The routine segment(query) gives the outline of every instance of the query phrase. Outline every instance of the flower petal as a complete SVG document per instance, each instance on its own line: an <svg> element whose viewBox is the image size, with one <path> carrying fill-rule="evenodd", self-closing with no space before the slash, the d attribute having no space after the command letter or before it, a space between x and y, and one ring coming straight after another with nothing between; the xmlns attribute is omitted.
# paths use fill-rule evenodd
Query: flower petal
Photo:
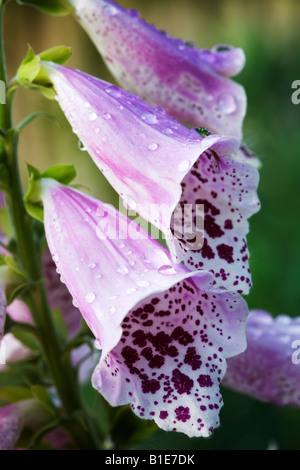
<svg viewBox="0 0 300 470"><path fill-rule="evenodd" d="M70 188L63 186L52 180L43 180L43 189L44 217L46 235L51 254L74 300L105 353L112 349L118 343L122 333L121 324L128 311L146 296L169 288L181 280L194 274L181 264L174 265L168 252L138 225L110 206L92 197ZM210 273L204 273L210 278Z"/></svg>
<svg viewBox="0 0 300 470"><path fill-rule="evenodd" d="M6 305L6 298L3 286L1 284L0 286L0 342L3 337L5 324Z"/></svg>
<svg viewBox="0 0 300 470"><path fill-rule="evenodd" d="M225 359L245 350L244 321L247 315L247 303L237 294L211 288L213 276L205 271L191 272L181 264L174 265L168 252L135 223L113 208L89 196L50 180L44 180L42 184L46 235L53 258L80 310L98 341L102 354L100 362L93 375L94 384L113 405L131 402L135 412L146 418L153 418L164 429L176 428L190 435L208 435L218 424L218 415L222 401L218 386L225 372ZM164 399L162 390L168 380L166 376L171 374L168 399ZM141 353L139 363L132 368L132 351L135 347L137 356ZM196 418L191 421L188 417L192 412ZM171 413L168 420L165 412ZM114 373L116 361L118 370ZM159 412L154 416L156 407ZM156 374L156 369L162 369Z"/></svg>
<svg viewBox="0 0 300 470"><path fill-rule="evenodd" d="M178 260L184 262L191 269L205 269L211 271L215 277L215 285L246 294L251 286L251 278L248 259L249 254L245 237L249 230L248 218L260 209L260 204L256 193L259 179L257 170L247 164L239 163L228 157L221 157L224 153L220 147L217 154L213 151L209 150L202 154L182 182L182 195L179 203L183 210L176 211L172 223L172 228L186 226L184 206L191 203L193 209L192 216L193 223L197 222L201 232L201 225L198 220L197 209L200 205L204 204L204 242L197 232L197 227L191 234L185 233L180 237L175 237L169 243L171 250L175 250ZM193 241L196 233L199 238L198 242ZM191 219L191 214L188 215L187 219ZM175 217L179 218L179 223Z"/></svg>
<svg viewBox="0 0 300 470"><path fill-rule="evenodd" d="M259 310L255 310L250 312L246 325L248 349L242 354L229 360L227 373L222 383L230 388L254 397L262 401L274 403L278 405L287 405L300 408L300 393L299 389L300 377L300 318L292 318L283 315L274 319L269 313Z"/></svg>
<svg viewBox="0 0 300 470"><path fill-rule="evenodd" d="M72 337L79 331L81 324L81 315L77 308L73 306L72 298L68 290L62 281L64 280L59 274L56 269L55 263L53 261L49 250L44 250L42 259L44 276L45 275L47 292L51 308L59 310L66 325L70 337Z"/></svg>
<svg viewBox="0 0 300 470"><path fill-rule="evenodd" d="M226 371L226 358L245 348L243 319L245 319L246 309L238 295L223 291L211 290L207 280L199 278L194 282L188 279L179 283L165 292L151 296L141 302L127 315L122 324L123 334L119 343L106 357L102 357L93 375L93 385L113 406L131 403L132 410L140 417L154 420L160 428L169 431L179 431L191 436L209 436L214 428L219 425L219 413L223 403L219 388L219 384Z"/></svg>
<svg viewBox="0 0 300 470"><path fill-rule="evenodd" d="M169 115L193 126L205 126L218 133L242 137L242 124L246 109L246 98L244 88L226 77L237 73L244 67L245 59L243 50L229 46L216 46L210 50L198 50L193 44L169 37L166 33L159 31L153 26L140 19L138 12L125 9L111 0L73 0L77 18L89 35L102 55L112 73L123 87L139 95L154 105L163 106Z"/></svg>
<svg viewBox="0 0 300 470"><path fill-rule="evenodd" d="M21 420L18 412L19 408L17 404L16 404L0 408L0 450L13 450L17 442L21 432L22 428Z"/></svg>
<svg viewBox="0 0 300 470"><path fill-rule="evenodd" d="M127 92L86 74L61 66L47 64L48 69L56 91L58 101L79 138L105 176L131 209L135 210L143 217L155 225L165 233L169 232L171 215L180 198L181 190L180 182L199 156L209 148L214 150L221 142L228 152L234 152L238 147L238 139L214 135L203 138L194 130L190 130L168 117L161 109L155 109L140 99ZM152 215L159 211L158 217Z"/></svg>

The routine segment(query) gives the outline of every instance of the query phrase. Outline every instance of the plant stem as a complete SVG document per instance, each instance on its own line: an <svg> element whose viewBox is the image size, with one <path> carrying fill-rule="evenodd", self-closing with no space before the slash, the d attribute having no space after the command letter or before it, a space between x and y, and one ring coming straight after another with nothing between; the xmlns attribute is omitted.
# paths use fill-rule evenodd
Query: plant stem
<svg viewBox="0 0 300 470"><path fill-rule="evenodd" d="M17 245L19 261L27 275L28 281L32 287L26 299L31 311L35 324L39 331L42 347L50 373L60 399L69 430L80 449L87 449L91 450L99 448L99 444L89 417L83 407L78 384L71 363L69 355L63 359L63 348L60 342L49 304L45 285L41 281L43 276L42 269L39 242L34 231L31 217L27 214L23 200L23 190L21 180L17 153L18 139L18 132L12 128L11 110L14 94L10 94L5 105L1 105L0 112L0 127L5 131L7 136L5 144L0 142L0 148L1 160L7 167L9 182L8 204L14 228ZM2 35L3 2L0 6L0 79L6 84L5 58ZM81 418L81 422L77 419L79 414Z"/></svg>

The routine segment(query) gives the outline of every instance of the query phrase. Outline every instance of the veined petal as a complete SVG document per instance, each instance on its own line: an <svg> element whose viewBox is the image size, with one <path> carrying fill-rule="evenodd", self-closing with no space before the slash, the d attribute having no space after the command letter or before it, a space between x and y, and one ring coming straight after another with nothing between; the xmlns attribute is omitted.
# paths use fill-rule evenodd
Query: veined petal
<svg viewBox="0 0 300 470"><path fill-rule="evenodd" d="M57 94L57 98L71 124L96 164L104 173L108 180L126 202L128 207L136 211L145 219L160 229L165 235L173 255L175 250L171 232L171 217L178 203L194 205L198 200L206 205L205 234L206 240L203 255L198 256L199 244L189 249L192 259L190 267L202 268L202 258L209 258L209 270L217 274L216 285L247 293L250 284L247 249L245 245L245 237L248 231L247 218L259 209L259 203L256 192L258 183L258 171L246 163L237 162L227 156L237 151L238 141L234 138L215 135L209 135L204 138L194 130L188 130L167 116L160 110L155 109L138 98L105 82L74 70L59 66L48 65ZM213 232L209 223L213 218L215 225L222 223L222 228ZM187 258L176 248L178 260ZM223 230L224 223L233 228ZM212 213L212 203L218 214ZM231 275L227 274L229 266Z"/></svg>
<svg viewBox="0 0 300 470"><path fill-rule="evenodd" d="M246 109L246 97L243 87L226 77L237 74L244 66L245 56L242 49L224 45L216 46L210 50L198 50L193 44L169 37L165 32L160 31L140 18L138 12L125 9L111 0L73 0L77 18L89 35L102 55L112 73L123 87L137 94L156 106L163 106L169 115L187 124L207 127L218 133L242 137L242 124Z"/></svg>
<svg viewBox="0 0 300 470"><path fill-rule="evenodd" d="M46 235L53 258L81 312L95 336L102 351L101 360L93 375L93 384L113 406L130 403L135 413L142 417L153 419L165 430L176 429L189 435L208 436L219 423L219 411L222 404L219 385L227 367L224 359L245 350L244 322L247 315L246 302L237 294L215 289L211 286L213 277L209 272L191 272L181 264L173 264L169 253L138 225L113 208L89 196L50 180L44 180L42 184Z"/></svg>
<svg viewBox="0 0 300 470"><path fill-rule="evenodd" d="M132 94L124 91L101 80L66 67L48 64L48 69L57 94L57 99L78 137L104 175L132 210L136 210L141 216L150 221L165 233L169 232L171 215L180 197L181 191L180 182L201 154L209 148L213 149L221 143L227 148L227 152L234 152L238 147L238 139L215 135L203 138L194 130L189 130L169 117L160 109L156 109ZM160 215L156 221L151 219L151 210L153 206L160 207Z"/></svg>
<svg viewBox="0 0 300 470"><path fill-rule="evenodd" d="M50 254L49 250L44 250L42 260L43 266L43 270L46 281L46 288L51 308L59 310L69 333L69 337L73 337L78 331L81 325L81 316L79 311L73 304L73 300L68 290L64 284L63 279L58 272Z"/></svg>
<svg viewBox="0 0 300 470"><path fill-rule="evenodd" d="M36 399L29 399L14 403L14 404L5 406L0 408L0 450L14 450L22 431L25 426L33 430L36 430L43 426L52 417Z"/></svg>
<svg viewBox="0 0 300 470"><path fill-rule="evenodd" d="M300 408L300 393L299 389L300 377L300 318L293 318L283 315L274 319L270 314L264 311L255 310L251 311L246 323L247 340L248 346L244 353L228 361L228 370L222 383L231 388L266 402L270 402L279 405L287 405Z"/></svg>
<svg viewBox="0 0 300 470"><path fill-rule="evenodd" d="M245 314L245 308L237 294L211 290L207 281L200 278L194 282L189 279L181 282L168 290L145 299L129 312L122 324L123 334L119 343L107 356L102 358L93 375L93 384L113 406L131 403L131 408L139 417L154 420L163 430L183 432L191 437L196 436L208 437L219 424L219 413L223 403L219 388L219 384L226 371L226 357L233 355L245 347L242 318Z"/></svg>
<svg viewBox="0 0 300 470"><path fill-rule="evenodd" d="M229 157L219 157L223 154L219 148L219 153L209 150L204 152L181 183L183 190L179 204L181 208L175 211L171 226L176 235L175 227L182 227L194 225L195 229L183 231L182 236L175 236L168 242L171 250L175 250L178 260L183 261L191 269L207 269L215 275L215 285L247 294L251 286L251 276L249 266L249 254L247 246L246 236L249 230L248 218L260 209L260 204L256 193L258 184L258 172L252 167L243 163L238 163ZM204 239L201 238L201 224L198 219L203 215L196 212L202 204L204 208ZM192 207L190 215L185 213L185 208L188 204Z"/></svg>

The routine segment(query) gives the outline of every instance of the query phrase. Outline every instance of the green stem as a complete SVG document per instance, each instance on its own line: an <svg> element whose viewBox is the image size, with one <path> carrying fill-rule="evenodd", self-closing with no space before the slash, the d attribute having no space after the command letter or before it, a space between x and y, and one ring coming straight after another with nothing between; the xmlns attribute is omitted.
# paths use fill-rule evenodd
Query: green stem
<svg viewBox="0 0 300 470"><path fill-rule="evenodd" d="M71 364L70 355L63 355L64 348L60 342L49 304L45 284L40 282L43 277L39 243L34 231L32 221L25 208L23 198L23 190L21 180L17 153L18 139L18 132L12 128L11 107L15 93L10 93L6 105L1 105L0 114L0 127L8 134L5 144L0 146L1 156L1 161L6 164L8 172L10 193L8 197L8 204L13 224L18 250L19 261L27 275L28 282L33 286L26 299L31 311L35 325L39 332L43 351L52 378L61 401L66 421L68 422L68 428L78 446L82 449L94 450L100 447L94 432L93 425L83 407L78 384L76 380L76 376ZM1 56L0 79L6 83L5 63L2 33L3 2L0 6L0 52ZM81 422L77 419L80 414Z"/></svg>

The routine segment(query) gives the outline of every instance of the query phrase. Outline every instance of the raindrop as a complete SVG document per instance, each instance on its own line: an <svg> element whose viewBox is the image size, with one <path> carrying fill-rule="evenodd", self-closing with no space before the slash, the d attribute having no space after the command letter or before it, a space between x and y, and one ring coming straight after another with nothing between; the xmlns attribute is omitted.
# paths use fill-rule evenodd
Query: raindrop
<svg viewBox="0 0 300 470"><path fill-rule="evenodd" d="M89 108L91 106L89 102L85 102L83 106L86 108Z"/></svg>
<svg viewBox="0 0 300 470"><path fill-rule="evenodd" d="M80 307L78 305L78 304L74 298L72 301L73 306L76 308Z"/></svg>
<svg viewBox="0 0 300 470"><path fill-rule="evenodd" d="M163 133L167 135L169 135L173 134L173 130L171 128L167 128L163 130Z"/></svg>
<svg viewBox="0 0 300 470"><path fill-rule="evenodd" d="M147 112L145 113L143 113L141 117L142 117L142 120L149 124L154 124L158 122L158 120L155 114Z"/></svg>
<svg viewBox="0 0 300 470"><path fill-rule="evenodd" d="M117 8L112 5L108 5L104 7L104 12L105 12L107 16L113 16L117 14L118 14L118 12Z"/></svg>
<svg viewBox="0 0 300 470"><path fill-rule="evenodd" d="M118 98L121 96L121 92L120 92L119 88L118 88L115 86L110 86L105 89L106 93L113 97Z"/></svg>
<svg viewBox="0 0 300 470"><path fill-rule="evenodd" d="M224 113L225 114L231 114L235 112L237 108L237 105L235 97L231 94L229 93L225 93L221 95L218 101L218 105L220 108Z"/></svg>
<svg viewBox="0 0 300 470"><path fill-rule="evenodd" d="M111 119L112 116L108 113L106 113L103 115L103 119L107 120Z"/></svg>
<svg viewBox="0 0 300 470"><path fill-rule="evenodd" d="M167 275L172 275L177 274L177 271L170 265L163 265L165 266L161 266L158 271L160 274Z"/></svg>
<svg viewBox="0 0 300 470"><path fill-rule="evenodd" d="M146 287L150 286L150 283L147 281L143 280L139 280L137 283L138 287Z"/></svg>
<svg viewBox="0 0 300 470"><path fill-rule="evenodd" d="M97 114L93 112L89 114L89 120L92 122L96 120L97 118Z"/></svg>
<svg viewBox="0 0 300 470"><path fill-rule="evenodd" d="M88 266L90 269L94 269L96 267L96 263L92 262L88 264Z"/></svg>
<svg viewBox="0 0 300 470"><path fill-rule="evenodd" d="M187 160L185 160L181 162L178 166L178 170L183 173L185 173L190 167L190 162Z"/></svg>
<svg viewBox="0 0 300 470"><path fill-rule="evenodd" d="M100 131L100 128L98 127L97 126L94 130L94 131L97 135Z"/></svg>
<svg viewBox="0 0 300 470"><path fill-rule="evenodd" d="M97 274L96 276L96 280L98 280L102 278L102 275L101 274Z"/></svg>
<svg viewBox="0 0 300 470"><path fill-rule="evenodd" d="M87 303L91 304L95 301L96 297L94 293L90 292L85 295L85 299L87 302Z"/></svg>
<svg viewBox="0 0 300 470"><path fill-rule="evenodd" d="M128 268L124 265L120 265L117 269L117 272L123 275L125 275L129 273L129 272Z"/></svg>
<svg viewBox="0 0 300 470"><path fill-rule="evenodd" d="M157 150L158 148L158 144L156 143L152 143L148 145L148 150L153 151Z"/></svg>
<svg viewBox="0 0 300 470"><path fill-rule="evenodd" d="M59 260L59 256L58 253L54 253L56 254L53 254L53 261L56 262Z"/></svg>
<svg viewBox="0 0 300 470"><path fill-rule="evenodd" d="M129 295L134 293L135 291L136 293L136 288L132 287L133 288L129 288L126 292L126 294L128 294Z"/></svg>
<svg viewBox="0 0 300 470"><path fill-rule="evenodd" d="M79 266L76 266L75 269L76 272L79 272L80 269Z"/></svg>

